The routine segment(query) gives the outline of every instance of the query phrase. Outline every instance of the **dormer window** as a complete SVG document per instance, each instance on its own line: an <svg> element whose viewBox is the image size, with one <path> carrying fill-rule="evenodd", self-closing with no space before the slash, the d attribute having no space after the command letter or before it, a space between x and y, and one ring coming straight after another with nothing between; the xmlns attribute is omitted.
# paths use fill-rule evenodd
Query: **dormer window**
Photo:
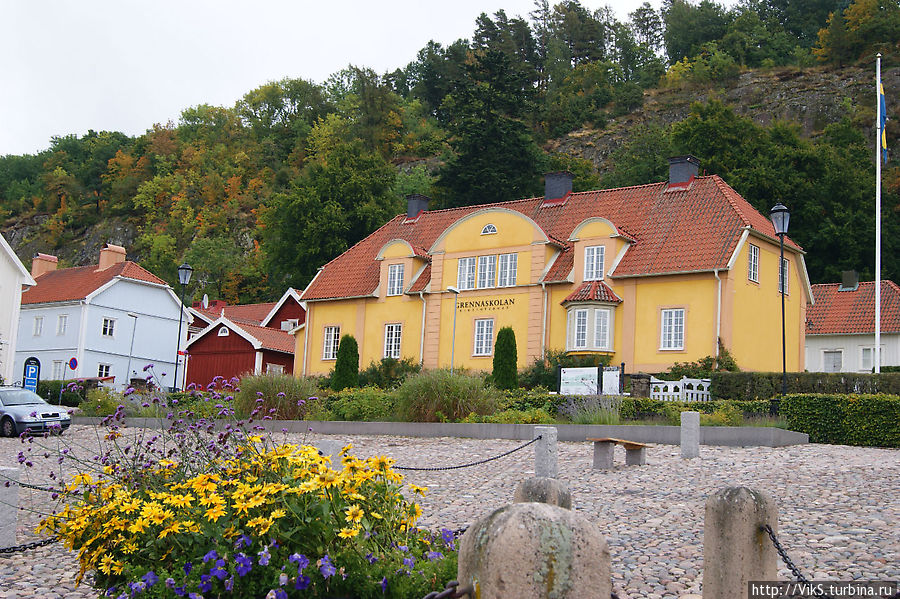
<svg viewBox="0 0 900 599"><path fill-rule="evenodd" d="M585 248L584 281L603 280L605 248L604 246L589 246Z"/></svg>
<svg viewBox="0 0 900 599"><path fill-rule="evenodd" d="M388 275L387 291L386 296L397 296L402 295L404 284L404 264L393 264L389 266Z"/></svg>
<svg viewBox="0 0 900 599"><path fill-rule="evenodd" d="M497 229L495 225L493 224L487 224L482 228L481 235L497 234Z"/></svg>

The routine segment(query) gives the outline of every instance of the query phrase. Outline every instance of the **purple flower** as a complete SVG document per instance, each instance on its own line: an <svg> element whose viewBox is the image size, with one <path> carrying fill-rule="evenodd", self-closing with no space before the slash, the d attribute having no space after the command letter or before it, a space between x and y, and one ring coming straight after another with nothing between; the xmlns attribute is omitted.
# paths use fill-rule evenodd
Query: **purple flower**
<svg viewBox="0 0 900 599"><path fill-rule="evenodd" d="M287 584L288 580L288 576L286 573L282 572L279 576L279 584L280 586L284 586Z"/></svg>
<svg viewBox="0 0 900 599"><path fill-rule="evenodd" d="M183 571L186 576L189 575L193 567L191 562L186 562L183 567Z"/></svg>
<svg viewBox="0 0 900 599"><path fill-rule="evenodd" d="M159 581L159 577L155 573L153 570L146 572L142 579L148 588L154 585Z"/></svg>
<svg viewBox="0 0 900 599"><path fill-rule="evenodd" d="M143 371L145 372L152 368L153 368L153 364L151 363L144 366Z"/></svg>
<svg viewBox="0 0 900 599"><path fill-rule="evenodd" d="M327 579L332 576L336 573L336 568L332 562L329 556L326 554L323 558L318 561L318 566L323 578Z"/></svg>
<svg viewBox="0 0 900 599"><path fill-rule="evenodd" d="M294 553L289 558L289 562L297 564L298 568L298 575L309 565L309 559L305 555Z"/></svg>
<svg viewBox="0 0 900 599"><path fill-rule="evenodd" d="M299 574L295 583L295 589L300 590L305 590L310 585L311 579L306 576L301 574L300 576Z"/></svg>
<svg viewBox="0 0 900 599"><path fill-rule="evenodd" d="M215 550L212 550L205 554L203 558L203 562L206 563L212 560L218 559L219 556Z"/></svg>
<svg viewBox="0 0 900 599"><path fill-rule="evenodd" d="M288 595L287 594L283 589L279 588L279 589L275 590L275 599L288 599Z"/></svg>
<svg viewBox="0 0 900 599"><path fill-rule="evenodd" d="M226 591L230 592L233 590L234 580L233 576L224 581L224 586Z"/></svg>
<svg viewBox="0 0 900 599"><path fill-rule="evenodd" d="M440 552L434 551L430 551L426 553L426 557L431 561L440 560L438 559L443 559L444 555Z"/></svg>
<svg viewBox="0 0 900 599"><path fill-rule="evenodd" d="M276 395L276 397L284 399L283 398L286 396L284 392L278 392Z"/></svg>
<svg viewBox="0 0 900 599"><path fill-rule="evenodd" d="M403 552L407 552L408 550L408 546L404 545L399 545L398 548L399 549Z"/></svg>
<svg viewBox="0 0 900 599"><path fill-rule="evenodd" d="M252 561L249 557L242 553L235 554L236 570L237 574L242 577L249 573L252 569Z"/></svg>
<svg viewBox="0 0 900 599"><path fill-rule="evenodd" d="M223 569L225 563L225 559L219 559L215 562L215 566L210 570L210 574L216 577L220 580L224 580L228 575L227 571Z"/></svg>
<svg viewBox="0 0 900 599"><path fill-rule="evenodd" d="M211 576L207 574L203 574L201 577L201 581L197 588L203 593L207 593L212 590Z"/></svg>
<svg viewBox="0 0 900 599"><path fill-rule="evenodd" d="M371 564L373 564L378 561L376 557L370 552L366 554L365 559Z"/></svg>
<svg viewBox="0 0 900 599"><path fill-rule="evenodd" d="M263 566L268 566L269 562L271 556L269 552L267 547L262 550L262 551L258 553L259 559L259 564Z"/></svg>
<svg viewBox="0 0 900 599"><path fill-rule="evenodd" d="M117 586L113 586L108 588L105 594L108 598L109 597L115 594L117 590Z"/></svg>
<svg viewBox="0 0 900 599"><path fill-rule="evenodd" d="M165 586L170 589L174 589L175 587L175 582L173 578L170 577L165 580Z"/></svg>
<svg viewBox="0 0 900 599"><path fill-rule="evenodd" d="M381 582L381 586L383 594L386 593L387 586L388 586L386 577L383 577Z"/></svg>
<svg viewBox="0 0 900 599"><path fill-rule="evenodd" d="M182 597L186 595L185 589L185 585L180 587L176 587L173 589L175 594Z"/></svg>
<svg viewBox="0 0 900 599"><path fill-rule="evenodd" d="M415 558L411 556L410 557L403 559L403 563L408 569L412 569L414 567L415 563Z"/></svg>
<svg viewBox="0 0 900 599"><path fill-rule="evenodd" d="M129 387L125 390L124 395L125 396L127 396L132 394L136 391L135 390L133 387Z"/></svg>

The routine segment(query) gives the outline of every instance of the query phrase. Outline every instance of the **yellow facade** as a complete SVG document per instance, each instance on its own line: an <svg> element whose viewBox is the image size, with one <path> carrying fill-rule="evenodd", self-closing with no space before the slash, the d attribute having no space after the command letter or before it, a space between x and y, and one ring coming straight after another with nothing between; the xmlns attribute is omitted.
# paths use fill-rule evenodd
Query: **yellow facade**
<svg viewBox="0 0 900 599"><path fill-rule="evenodd" d="M559 240L550 239L527 215L500 207L490 207L464 215L440 234L424 256L403 240L388 241L377 255L381 279L375 292L364 297L307 301L307 325L296 332L295 374L327 374L334 366L334 359L324 357L326 327L339 327L340 335L352 334L359 344L361 368L390 354L388 326L399 332L400 356L433 368L453 366L477 370L491 370L493 351L486 352L485 334L490 320L491 345L499 329L508 326L515 330L519 368L524 368L550 349L605 355L613 365L624 362L627 372L662 372L676 362L690 362L716 353L719 338L744 370L773 371L781 370L781 296L778 290L778 242L746 229L725 269L646 276L615 277L615 266L633 242L603 218L588 218L573 228L568 242L573 249L571 274L568 281L540 283L544 274L563 248ZM790 265L786 299L787 369L794 372L803 368L805 308L809 291L802 256L790 249L784 254ZM587 251L595 256L602 246L602 280L619 298L614 301L565 301L585 283ZM514 285L503 286L499 271L488 281L492 262L495 270L510 263L512 253L516 263ZM389 295L391 265L403 265L403 294ZM758 248L758 282L749 280L750 246ZM477 288L466 289L464 272L474 258ZM607 347L579 348L585 338L607 339ZM430 263L430 279L422 286L419 277ZM447 289L452 287L462 288L458 295Z"/></svg>

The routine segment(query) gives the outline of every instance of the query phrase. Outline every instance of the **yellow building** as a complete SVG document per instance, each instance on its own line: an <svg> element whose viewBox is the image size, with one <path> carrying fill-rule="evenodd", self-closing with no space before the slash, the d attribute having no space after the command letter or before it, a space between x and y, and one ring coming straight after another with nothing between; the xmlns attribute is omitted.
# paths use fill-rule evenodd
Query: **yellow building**
<svg viewBox="0 0 900 599"><path fill-rule="evenodd" d="M410 196L408 214L398 216L319 270L301 297L308 309L306 325L296 331L295 374L325 374L334 367L339 337L351 333L359 343L361 367L385 357L411 358L429 368L457 366L478 370L491 370L494 340L499 329L508 325L515 330L520 369L551 349L608 356L611 364L625 363L627 372L660 372L678 363L716 354L719 338L744 370L781 371L781 296L779 290L779 243L771 222L717 176L698 176L698 162L693 156L671 159L669 182L609 190L573 193L570 173L547 174L545 197L428 212L424 196ZM785 239L787 369L793 371L804 369L805 311L811 296L802 249Z"/></svg>

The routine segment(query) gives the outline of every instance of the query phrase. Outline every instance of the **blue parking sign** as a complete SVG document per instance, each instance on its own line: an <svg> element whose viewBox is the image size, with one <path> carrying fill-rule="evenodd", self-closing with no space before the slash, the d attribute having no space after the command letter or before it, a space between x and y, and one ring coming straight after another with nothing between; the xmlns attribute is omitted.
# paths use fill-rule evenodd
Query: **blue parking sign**
<svg viewBox="0 0 900 599"><path fill-rule="evenodd" d="M36 393L40 374L40 363L38 359L34 357L30 357L24 362L23 383L23 387L26 389Z"/></svg>

